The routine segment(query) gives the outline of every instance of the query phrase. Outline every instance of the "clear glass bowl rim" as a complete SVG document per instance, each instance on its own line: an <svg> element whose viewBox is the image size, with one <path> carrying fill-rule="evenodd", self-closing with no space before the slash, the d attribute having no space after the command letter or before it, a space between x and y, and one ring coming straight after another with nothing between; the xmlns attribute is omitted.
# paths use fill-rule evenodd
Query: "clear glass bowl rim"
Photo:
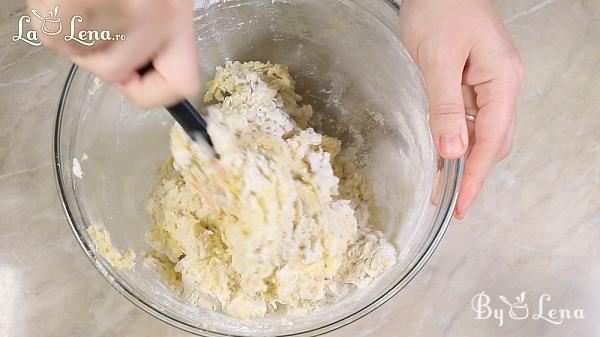
<svg viewBox="0 0 600 337"><path fill-rule="evenodd" d="M444 160L443 173L444 183L435 219L438 220L428 235L427 245L421 248L420 255L415 263L402 278L387 291L363 308L327 325L309 330L290 334L278 335L279 337L306 336L318 336L341 328L367 315L388 301L407 285L414 278L427 262L441 241L451 220L458 196L464 165L464 157L456 160ZM159 311L139 298L122 282L100 263L96 259L92 253L92 249L87 243L76 225L72 209L67 200L66 182L63 178L63 170L68 169L64 167L61 152L61 131L62 119L72 81L76 74L78 68L74 63L70 69L62 91L55 120L55 124L53 136L53 151L55 180L62 207L70 227L80 246L90 261L102 275L115 289L136 306L152 316L166 323L183 330L200 336L213 337L229 336L234 337L244 337L240 335L223 334L199 328L173 318ZM389 0L383 0L396 10L398 8Z"/></svg>

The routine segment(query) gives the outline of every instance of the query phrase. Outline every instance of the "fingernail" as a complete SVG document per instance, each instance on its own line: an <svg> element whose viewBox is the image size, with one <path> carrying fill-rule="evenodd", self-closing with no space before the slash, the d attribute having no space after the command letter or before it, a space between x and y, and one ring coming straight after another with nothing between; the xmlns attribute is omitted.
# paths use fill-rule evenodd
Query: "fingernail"
<svg viewBox="0 0 600 337"><path fill-rule="evenodd" d="M459 134L452 133L448 133L440 136L440 141L441 151L446 155L456 155L461 154L464 147L462 140Z"/></svg>

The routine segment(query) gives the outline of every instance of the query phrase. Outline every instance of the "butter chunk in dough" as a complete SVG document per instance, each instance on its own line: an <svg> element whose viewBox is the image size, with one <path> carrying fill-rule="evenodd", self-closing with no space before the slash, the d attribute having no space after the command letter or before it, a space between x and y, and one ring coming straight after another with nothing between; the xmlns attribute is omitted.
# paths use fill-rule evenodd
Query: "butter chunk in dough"
<svg viewBox="0 0 600 337"><path fill-rule="evenodd" d="M334 174L334 164L341 146L340 140L319 134L307 125L313 113L311 106L299 104L301 98L294 90L294 82L285 66L256 62L230 62L223 68L218 68L215 78L209 85L205 100L216 103L208 109L208 130L220 159L216 159L199 144L192 142L178 125L171 130L171 157L162 170L162 175L147 204L147 209L155 226L147 234L147 240L152 248L147 252L145 265L164 277L174 290L193 304L222 310L233 316L243 319L257 318L279 310L307 313L319 306L332 302L353 287L363 287L394 264L396 257L395 248L366 224L359 224L357 212L368 212L368 187L363 176L347 163L338 171L349 175L345 195L355 196L357 201L340 197L340 178ZM359 218L368 219L363 213Z"/></svg>

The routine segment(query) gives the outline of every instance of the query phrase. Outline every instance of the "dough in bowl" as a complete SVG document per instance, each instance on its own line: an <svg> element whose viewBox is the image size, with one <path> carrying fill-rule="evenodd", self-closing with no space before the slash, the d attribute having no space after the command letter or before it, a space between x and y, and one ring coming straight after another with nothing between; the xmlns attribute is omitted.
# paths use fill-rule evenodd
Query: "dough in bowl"
<svg viewBox="0 0 600 337"><path fill-rule="evenodd" d="M220 159L216 159L204 145L192 142L178 125L171 129L171 156L162 169L160 178L146 206L154 226L146 235L151 248L144 254L143 265L161 275L174 291L193 304L222 310L235 317L246 319L261 317L270 312L308 313L317 307L334 301L354 288L363 287L396 263L396 249L373 228L376 217L369 216L378 208L364 175L354 167L351 159L340 154L341 142L337 139L323 135L308 126L312 113L312 106L300 104L301 97L295 93L294 82L285 66L259 62L230 62L217 70L215 78L209 84L205 100L214 104L208 110L208 130Z"/></svg>

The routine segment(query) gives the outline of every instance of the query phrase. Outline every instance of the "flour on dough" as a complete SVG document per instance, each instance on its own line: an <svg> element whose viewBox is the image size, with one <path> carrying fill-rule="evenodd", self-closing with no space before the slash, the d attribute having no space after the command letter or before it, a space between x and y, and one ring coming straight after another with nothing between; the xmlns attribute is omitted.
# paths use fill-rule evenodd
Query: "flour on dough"
<svg viewBox="0 0 600 337"><path fill-rule="evenodd" d="M337 159L342 143L337 139L323 135L309 127L312 106L300 104L301 98L295 91L293 80L285 66L259 62L228 62L224 68L218 68L214 80L210 83L204 100L215 103L208 109L208 130L220 159L216 159L200 145L191 141L179 126L174 126L171 132L171 157L162 169L162 175L147 204L147 209L154 226L146 235L151 249L145 253L144 265L160 274L174 291L193 304L222 310L230 315L243 319L257 318L276 311L307 313L322 305L333 302L351 289L363 287L396 263L396 248L369 226L369 205L374 202L366 178L347 161Z"/></svg>

